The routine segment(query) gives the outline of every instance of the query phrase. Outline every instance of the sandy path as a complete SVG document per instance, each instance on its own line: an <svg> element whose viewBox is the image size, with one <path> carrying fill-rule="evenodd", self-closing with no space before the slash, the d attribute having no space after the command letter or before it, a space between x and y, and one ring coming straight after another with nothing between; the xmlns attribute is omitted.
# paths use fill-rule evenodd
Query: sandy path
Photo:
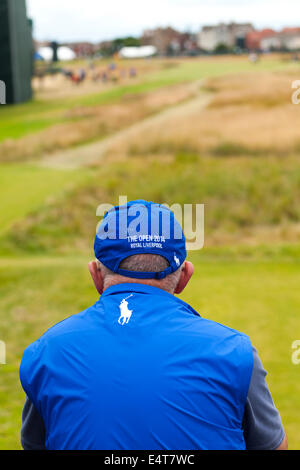
<svg viewBox="0 0 300 470"><path fill-rule="evenodd" d="M207 106L211 99L211 95L200 91L199 95L192 98L185 102L162 111L155 115L147 118L106 138L96 142L83 145L79 147L63 151L56 152L50 155L46 155L40 162L40 166L51 168L72 169L90 165L99 162L105 153L114 145L120 143L124 139L131 138L143 131L145 131L152 126L163 125L167 123L169 118L180 115L188 115L196 110L201 111Z"/></svg>

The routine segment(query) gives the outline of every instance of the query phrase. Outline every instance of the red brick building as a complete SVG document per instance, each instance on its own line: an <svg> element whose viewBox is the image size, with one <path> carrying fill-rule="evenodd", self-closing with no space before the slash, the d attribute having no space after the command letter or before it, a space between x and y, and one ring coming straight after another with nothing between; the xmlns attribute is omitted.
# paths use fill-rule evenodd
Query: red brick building
<svg viewBox="0 0 300 470"><path fill-rule="evenodd" d="M246 48L250 50L260 50L261 48L261 41L266 38L272 37L277 34L276 33L273 29L264 29L260 31L255 31L249 32L246 36Z"/></svg>
<svg viewBox="0 0 300 470"><path fill-rule="evenodd" d="M155 46L157 50L159 55L166 55L173 54L175 55L191 51L198 48L196 40L190 33L183 33L176 30L170 27L164 28L158 28L150 30L145 30L141 39L142 45L150 45Z"/></svg>

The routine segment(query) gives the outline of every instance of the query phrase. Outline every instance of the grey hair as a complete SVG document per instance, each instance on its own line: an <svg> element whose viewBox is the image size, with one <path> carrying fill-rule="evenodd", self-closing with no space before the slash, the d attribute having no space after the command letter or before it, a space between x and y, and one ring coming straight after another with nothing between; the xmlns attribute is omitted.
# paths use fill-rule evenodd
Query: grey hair
<svg viewBox="0 0 300 470"><path fill-rule="evenodd" d="M151 254L140 254L136 255L130 256L122 261L120 264L120 268L126 270L140 272L159 272L165 270L169 265L167 259L159 255Z"/></svg>
<svg viewBox="0 0 300 470"><path fill-rule="evenodd" d="M115 285L124 282L137 282L155 286L167 291L168 292L173 294L179 281L182 268L182 266L176 271L170 274L163 279L159 280L153 279L139 279L122 276L112 271L99 262L98 263L99 269L101 269L103 275L105 288L109 287L111 285ZM165 270L169 265L167 259L160 255L152 254L137 254L128 257L120 263L120 268L126 270L136 272L159 272Z"/></svg>

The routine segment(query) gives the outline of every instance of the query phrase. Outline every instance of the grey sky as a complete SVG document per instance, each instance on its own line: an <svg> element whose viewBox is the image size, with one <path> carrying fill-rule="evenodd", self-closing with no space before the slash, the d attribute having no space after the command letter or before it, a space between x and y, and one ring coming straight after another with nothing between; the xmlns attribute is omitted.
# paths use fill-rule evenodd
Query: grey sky
<svg viewBox="0 0 300 470"><path fill-rule="evenodd" d="M60 41L85 40L98 41L126 35L137 35L147 28L170 25L181 30L188 29L196 31L204 24L213 24L220 21L251 21L258 27L270 26L277 29L283 26L297 26L298 18L300 27L300 11L299 0L105 0L27 0L28 15L34 20L34 34L37 39L56 39Z"/></svg>

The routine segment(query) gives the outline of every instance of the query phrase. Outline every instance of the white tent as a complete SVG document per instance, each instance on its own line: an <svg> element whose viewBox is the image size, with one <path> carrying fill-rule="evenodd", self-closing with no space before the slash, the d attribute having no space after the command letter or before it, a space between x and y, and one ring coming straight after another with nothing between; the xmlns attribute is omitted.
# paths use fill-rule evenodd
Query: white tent
<svg viewBox="0 0 300 470"><path fill-rule="evenodd" d="M153 56L157 53L157 50L155 46L154 46L148 45L150 46L132 47L123 47L119 52L120 56L123 58L133 59L136 58L145 58Z"/></svg>
<svg viewBox="0 0 300 470"><path fill-rule="evenodd" d="M68 61L73 60L76 58L76 54L75 53L71 48L62 46L58 48L58 59L61 61Z"/></svg>
<svg viewBox="0 0 300 470"><path fill-rule="evenodd" d="M47 61L51 61L53 57L53 50L49 47L42 47L37 50L38 55L44 60Z"/></svg>
<svg viewBox="0 0 300 470"><path fill-rule="evenodd" d="M77 57L73 50L68 47L62 46L60 48L59 46L57 53L59 62L60 61L68 61L73 60ZM46 62L52 61L53 57L53 51L51 47L41 47L37 52Z"/></svg>

